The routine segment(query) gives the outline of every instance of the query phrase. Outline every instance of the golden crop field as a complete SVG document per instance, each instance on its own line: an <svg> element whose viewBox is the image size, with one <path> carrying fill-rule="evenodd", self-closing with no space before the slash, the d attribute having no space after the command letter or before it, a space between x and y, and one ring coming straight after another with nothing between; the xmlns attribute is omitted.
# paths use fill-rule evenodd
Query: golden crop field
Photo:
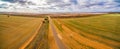
<svg viewBox="0 0 120 49"><path fill-rule="evenodd" d="M31 17L27 17L13 16L8 17L7 15L0 15L0 49L19 49L19 47L20 47L27 42L29 42L28 39L29 41L31 37L32 38L38 28L41 24L43 20L43 18L37 18Z"/></svg>
<svg viewBox="0 0 120 49"><path fill-rule="evenodd" d="M96 16L98 15L92 17L88 17L74 18L53 18L53 20L57 30L58 30L58 34L59 34L61 39L66 45L68 47L71 49L120 49L120 21L119 17L120 19L120 14L103 14L105 15L100 15Z"/></svg>
<svg viewBox="0 0 120 49"><path fill-rule="evenodd" d="M5 15L0 15L0 49L120 49L120 22L119 17L120 19L120 14L101 14L99 15L89 15L81 17L70 17L72 16L66 17L60 17L46 16L42 16L44 18L40 18L41 16L37 17L29 16L15 16L9 15L11 16Z"/></svg>

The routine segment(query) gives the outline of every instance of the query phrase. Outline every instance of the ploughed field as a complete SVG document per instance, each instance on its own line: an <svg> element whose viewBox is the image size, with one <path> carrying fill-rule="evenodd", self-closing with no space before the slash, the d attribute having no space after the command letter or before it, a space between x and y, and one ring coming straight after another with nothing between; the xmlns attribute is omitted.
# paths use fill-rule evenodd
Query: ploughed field
<svg viewBox="0 0 120 49"><path fill-rule="evenodd" d="M54 23L58 32L60 39L65 43L68 48L73 49L120 49L120 14L105 14L101 15L96 16L98 15L96 15L92 17L88 17L74 18L53 18Z"/></svg>

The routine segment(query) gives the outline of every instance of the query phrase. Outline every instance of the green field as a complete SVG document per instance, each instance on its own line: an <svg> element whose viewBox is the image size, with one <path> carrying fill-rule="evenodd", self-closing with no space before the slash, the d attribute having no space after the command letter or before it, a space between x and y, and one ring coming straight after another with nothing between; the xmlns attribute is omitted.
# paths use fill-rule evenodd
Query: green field
<svg viewBox="0 0 120 49"><path fill-rule="evenodd" d="M62 33L64 34L68 32L63 31L65 30L63 26L65 26L71 30L72 31L79 34L79 35L89 39L96 42L104 44L113 48L119 49L120 48L119 44L120 46L120 21L119 17L120 19L120 14L103 14L105 15L100 15L91 17L87 17L75 18L59 18L53 19L55 24L57 27L61 32ZM69 43L68 47L70 45ZM83 42L82 44L84 44ZM90 46L89 44L88 46Z"/></svg>
<svg viewBox="0 0 120 49"><path fill-rule="evenodd" d="M0 15L0 49L18 49L21 45L22 47L22 43L23 44L34 34L38 27L42 22L43 20L43 18L37 18L31 17L27 17L13 16L7 17L7 15Z"/></svg>

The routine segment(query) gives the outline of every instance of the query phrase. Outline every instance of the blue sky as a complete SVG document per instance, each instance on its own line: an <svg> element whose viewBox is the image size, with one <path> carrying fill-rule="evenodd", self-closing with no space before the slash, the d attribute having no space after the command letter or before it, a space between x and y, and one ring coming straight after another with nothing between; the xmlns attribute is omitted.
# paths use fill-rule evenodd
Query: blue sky
<svg viewBox="0 0 120 49"><path fill-rule="evenodd" d="M0 0L0 12L24 12L37 13L52 12L120 12L120 0Z"/></svg>

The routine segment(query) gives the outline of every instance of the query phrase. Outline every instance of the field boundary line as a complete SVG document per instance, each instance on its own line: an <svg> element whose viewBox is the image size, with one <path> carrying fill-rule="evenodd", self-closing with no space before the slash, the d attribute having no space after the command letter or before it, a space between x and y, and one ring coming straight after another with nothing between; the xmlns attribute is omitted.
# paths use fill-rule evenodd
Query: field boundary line
<svg viewBox="0 0 120 49"><path fill-rule="evenodd" d="M28 38L30 39L26 41L19 49L24 49L28 46L31 41L32 43L32 41L38 33L39 30L42 24L42 22L41 22L38 27L34 34L32 34L34 35L30 37L32 38Z"/></svg>

